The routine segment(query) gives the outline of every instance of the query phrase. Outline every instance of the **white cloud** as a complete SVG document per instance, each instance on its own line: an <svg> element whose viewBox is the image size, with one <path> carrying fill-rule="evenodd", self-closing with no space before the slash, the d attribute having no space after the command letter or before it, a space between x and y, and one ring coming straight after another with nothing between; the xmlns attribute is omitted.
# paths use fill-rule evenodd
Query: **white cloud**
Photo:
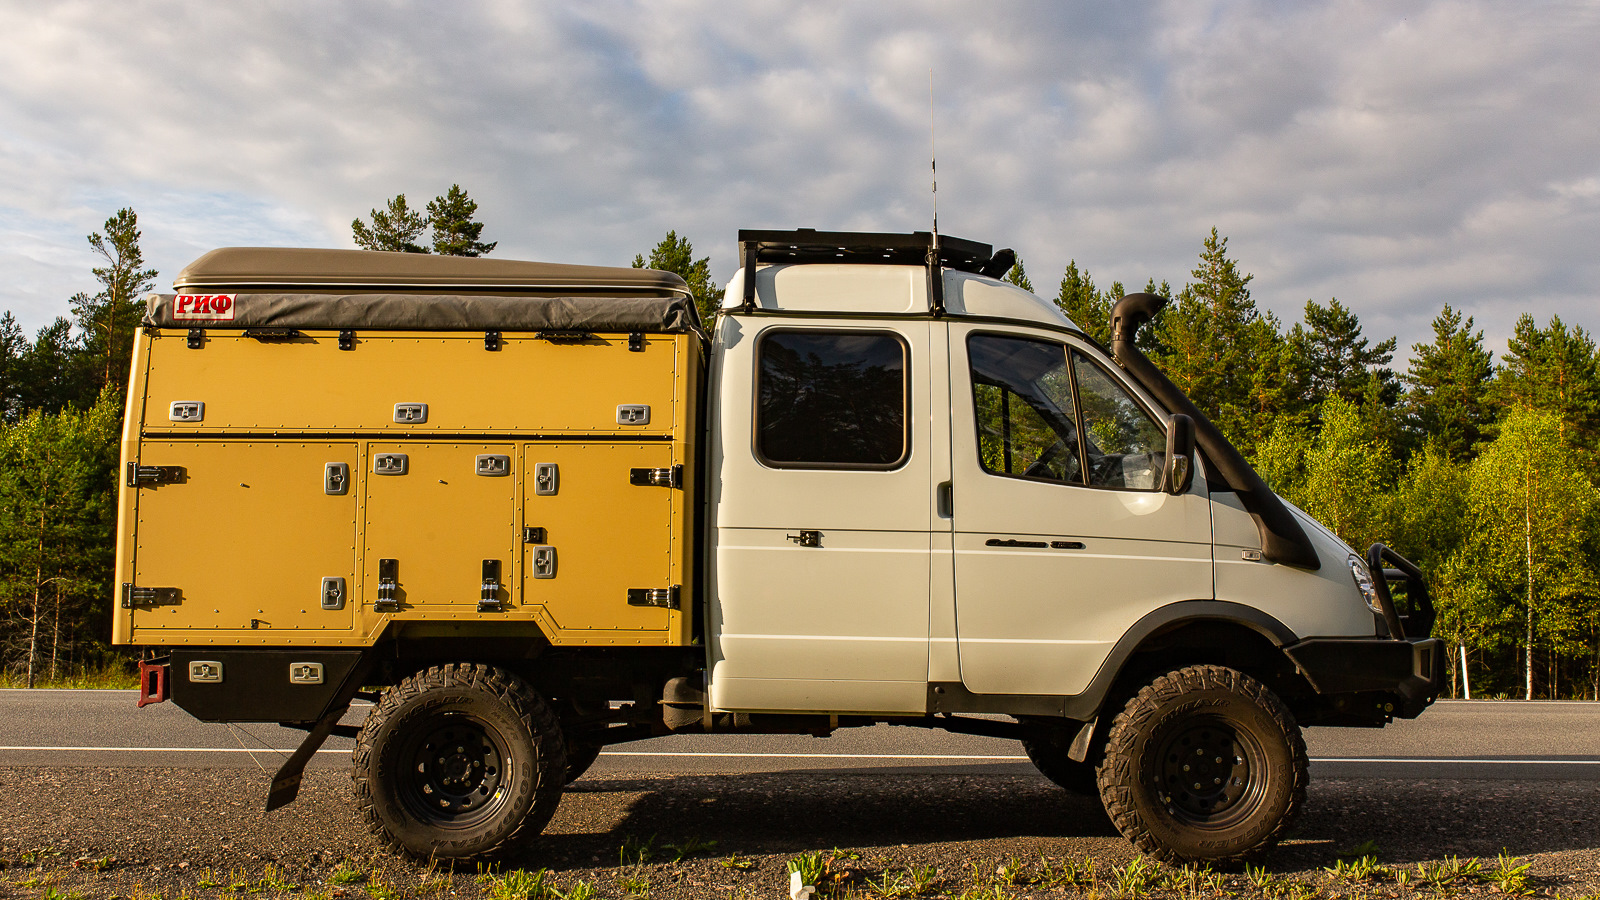
<svg viewBox="0 0 1600 900"><path fill-rule="evenodd" d="M139 210L148 258L167 278L211 245L273 243L349 246L349 221L401 190L418 203L459 182L477 199L498 255L622 265L673 227L710 255L719 281L731 275L738 227L912 230L928 226L928 70L935 70L941 225L946 232L1018 248L1045 294L1071 257L1102 282L1183 281L1211 225L1228 235L1260 303L1292 322L1307 299L1337 296L1363 316L1373 337L1420 341L1443 301L1472 312L1495 339L1526 309L1595 327L1597 146L1600 13L1590 4L1192 2L1146 5L782 2L391 2L224 4L154 0L139 4L0 2L0 263L8 273L0 298L31 329L66 311L66 297L93 286L85 236L124 204Z"/></svg>

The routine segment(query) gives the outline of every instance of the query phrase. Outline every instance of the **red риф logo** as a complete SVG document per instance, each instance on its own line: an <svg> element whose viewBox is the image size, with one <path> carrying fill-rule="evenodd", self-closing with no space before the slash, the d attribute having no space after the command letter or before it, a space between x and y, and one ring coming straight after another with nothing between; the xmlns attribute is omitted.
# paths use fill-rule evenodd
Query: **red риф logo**
<svg viewBox="0 0 1600 900"><path fill-rule="evenodd" d="M180 295L175 296L173 302L173 316L174 320L229 321L234 320L234 303L236 295L227 294L207 295Z"/></svg>

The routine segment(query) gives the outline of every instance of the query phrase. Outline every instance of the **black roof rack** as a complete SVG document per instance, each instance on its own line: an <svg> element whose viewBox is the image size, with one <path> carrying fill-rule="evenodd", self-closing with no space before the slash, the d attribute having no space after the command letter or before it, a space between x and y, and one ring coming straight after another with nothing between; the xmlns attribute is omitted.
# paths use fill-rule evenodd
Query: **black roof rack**
<svg viewBox="0 0 1600 900"><path fill-rule="evenodd" d="M932 253L935 237L931 232L895 233L826 232L809 229L787 230L742 230L738 232L740 263L746 269L744 306L746 313L754 309L754 266L758 263L790 264L823 263L912 265L935 266ZM939 234L936 266L999 278L1014 262L1014 254L1007 250L994 253L992 245ZM942 278L932 279L932 305L936 315L942 313Z"/></svg>
<svg viewBox="0 0 1600 900"><path fill-rule="evenodd" d="M755 248L757 263L846 263L926 265L933 237L928 231L909 234L841 232L823 232L812 229L791 230L739 230L740 258L744 259L749 248ZM939 235L939 261L942 266L978 274L994 255L991 245L965 239Z"/></svg>

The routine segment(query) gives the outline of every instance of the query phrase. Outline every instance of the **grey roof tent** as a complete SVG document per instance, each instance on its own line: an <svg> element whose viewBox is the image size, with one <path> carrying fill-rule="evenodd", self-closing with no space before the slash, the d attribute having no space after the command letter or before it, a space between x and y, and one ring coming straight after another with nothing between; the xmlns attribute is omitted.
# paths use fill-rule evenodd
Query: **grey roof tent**
<svg viewBox="0 0 1600 900"><path fill-rule="evenodd" d="M150 294L144 324L161 327L476 330L631 332L667 333L699 331L699 321L686 283L675 274L656 270L368 251L285 248L222 248L205 254L181 271L173 283L178 294ZM175 297L196 294L231 294L231 318L223 321L180 319L175 315Z"/></svg>

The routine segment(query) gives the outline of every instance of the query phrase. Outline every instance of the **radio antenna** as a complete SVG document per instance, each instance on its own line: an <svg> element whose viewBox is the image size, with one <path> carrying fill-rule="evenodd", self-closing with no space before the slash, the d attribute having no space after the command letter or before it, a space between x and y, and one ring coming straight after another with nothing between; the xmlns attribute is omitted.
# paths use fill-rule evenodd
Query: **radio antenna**
<svg viewBox="0 0 1600 900"><path fill-rule="evenodd" d="M934 70L930 66L930 162L932 181L933 226L932 231L933 248L937 253L938 245L937 204L937 179L934 105Z"/></svg>

